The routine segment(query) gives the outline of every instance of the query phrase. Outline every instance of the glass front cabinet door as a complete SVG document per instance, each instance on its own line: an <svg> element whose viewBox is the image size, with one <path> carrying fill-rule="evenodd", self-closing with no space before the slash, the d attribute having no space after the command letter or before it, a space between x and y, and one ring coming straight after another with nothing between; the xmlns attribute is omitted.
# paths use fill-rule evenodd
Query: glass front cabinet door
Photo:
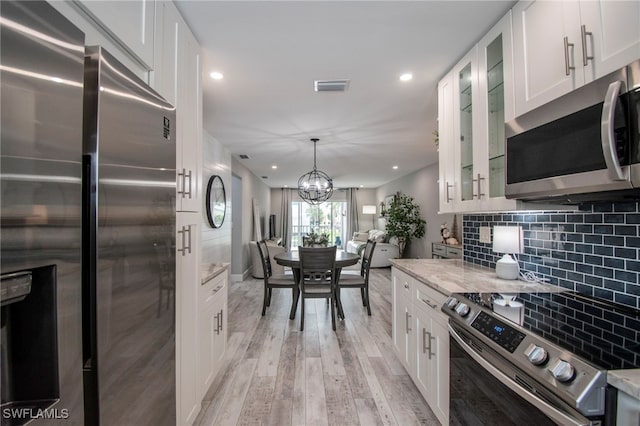
<svg viewBox="0 0 640 426"><path fill-rule="evenodd" d="M483 159L477 160L479 164L474 183L477 187L479 207L485 210L517 209L516 201L505 198L505 122L514 118L513 68L511 27L513 22L509 11L478 44L478 75L479 105L476 109L478 117L478 135L476 139L478 147L481 151L477 155Z"/></svg>
<svg viewBox="0 0 640 426"><path fill-rule="evenodd" d="M456 199L456 211L467 211L472 210L477 201L477 186L474 181L479 170L477 143L476 139L477 133L478 119L476 110L479 96L478 85L477 54L477 45L453 68L454 98L453 142L455 146L455 153L456 187L454 191Z"/></svg>
<svg viewBox="0 0 640 426"><path fill-rule="evenodd" d="M440 212L471 212L516 210L526 208L525 203L504 198L506 169L505 156L505 122L515 118L512 46L512 16L510 10L458 63L441 81L439 87L440 167ZM450 121L447 116L448 110L453 114ZM447 91L448 81L453 86Z"/></svg>

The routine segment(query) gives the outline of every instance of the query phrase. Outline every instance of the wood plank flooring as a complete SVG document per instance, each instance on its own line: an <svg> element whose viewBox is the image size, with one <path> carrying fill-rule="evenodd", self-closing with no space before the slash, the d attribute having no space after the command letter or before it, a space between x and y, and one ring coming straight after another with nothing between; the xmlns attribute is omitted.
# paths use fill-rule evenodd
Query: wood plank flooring
<svg viewBox="0 0 640 426"><path fill-rule="evenodd" d="M435 425L439 423L393 352L391 336L391 285L389 268L372 269L370 280L371 318L365 312L358 289L342 290L342 297L346 320L337 320L337 331L332 331L329 307L324 300L305 300L305 331L299 332L300 305L294 320L288 319L291 302L291 290L274 290L271 304L264 317L260 316L263 296L262 280L251 279L230 285L228 308L229 337L225 364L204 399L195 425Z"/></svg>

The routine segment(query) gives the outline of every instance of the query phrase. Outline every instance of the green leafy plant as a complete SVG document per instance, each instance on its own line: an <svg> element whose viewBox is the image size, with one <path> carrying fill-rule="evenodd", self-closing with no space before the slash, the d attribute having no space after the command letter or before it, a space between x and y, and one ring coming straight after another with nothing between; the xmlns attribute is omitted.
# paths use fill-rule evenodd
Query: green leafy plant
<svg viewBox="0 0 640 426"><path fill-rule="evenodd" d="M303 237L303 247L322 246L327 246L329 241L329 233L322 233L320 234L315 232L311 232L304 236Z"/></svg>
<svg viewBox="0 0 640 426"><path fill-rule="evenodd" d="M388 235L397 238L401 258L407 243L414 238L420 238L425 235L426 225L426 221L421 218L419 206L414 201L412 197L398 192L391 203L390 203L386 212L386 230Z"/></svg>

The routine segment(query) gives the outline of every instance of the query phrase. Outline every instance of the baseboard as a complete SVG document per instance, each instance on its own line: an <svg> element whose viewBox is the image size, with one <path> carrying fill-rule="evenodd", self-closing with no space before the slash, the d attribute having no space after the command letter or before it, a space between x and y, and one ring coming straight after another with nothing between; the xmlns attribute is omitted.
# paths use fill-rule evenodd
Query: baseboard
<svg viewBox="0 0 640 426"><path fill-rule="evenodd" d="M250 269L246 269L242 274L231 274L230 279L231 277L231 282L240 282L244 281L251 276L251 274Z"/></svg>

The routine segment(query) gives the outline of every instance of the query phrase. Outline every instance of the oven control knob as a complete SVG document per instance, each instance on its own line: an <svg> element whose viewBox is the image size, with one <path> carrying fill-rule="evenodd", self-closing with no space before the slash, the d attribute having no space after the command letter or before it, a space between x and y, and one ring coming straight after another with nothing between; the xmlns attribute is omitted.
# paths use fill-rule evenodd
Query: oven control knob
<svg viewBox="0 0 640 426"><path fill-rule="evenodd" d="M532 343L524 352L530 362L535 365L541 365L545 363L548 359L548 355L547 351L543 348Z"/></svg>
<svg viewBox="0 0 640 426"><path fill-rule="evenodd" d="M570 382L575 376L575 371L573 366L569 362L562 360L557 360L549 369L554 378L561 382Z"/></svg>
<svg viewBox="0 0 640 426"><path fill-rule="evenodd" d="M454 309L458 302L456 298L454 297L449 297L447 301L446 302L446 306L450 309Z"/></svg>
<svg viewBox="0 0 640 426"><path fill-rule="evenodd" d="M459 303L456 307L455 309L456 313L462 317L464 317L469 314L470 310L469 306L467 304L463 303Z"/></svg>

